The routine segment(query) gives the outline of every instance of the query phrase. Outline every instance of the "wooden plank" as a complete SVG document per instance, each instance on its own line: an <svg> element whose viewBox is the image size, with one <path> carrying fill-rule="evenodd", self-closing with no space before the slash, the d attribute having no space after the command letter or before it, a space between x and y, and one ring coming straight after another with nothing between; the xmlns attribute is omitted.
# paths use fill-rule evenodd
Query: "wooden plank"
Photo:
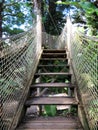
<svg viewBox="0 0 98 130"><path fill-rule="evenodd" d="M44 119L44 121L42 120L38 121L40 120L33 120L32 122L32 119L28 121L23 121L23 123L33 123L31 122L36 123L43 123L44 122L49 123L53 122L51 123L66 123L64 122L68 123L72 123L75 122L73 120L69 121L71 120L61 120L63 119L59 120L52 120L54 119L50 120L52 121ZM75 121L76 122L74 123L78 123L78 121Z"/></svg>
<svg viewBox="0 0 98 130"><path fill-rule="evenodd" d="M80 123L79 118L76 116L73 117L69 116L71 117L58 116L50 117L52 116L45 117L39 116L41 117L31 118L25 118L27 119L23 120L24 124L26 122L40 122L38 123L45 122L53 122L51 123L56 122L65 122L63 123L67 122L65 123L69 122L67 123L71 122L69 123L75 122L76 123Z"/></svg>
<svg viewBox="0 0 98 130"><path fill-rule="evenodd" d="M65 67L69 68L69 65L38 65L39 69L41 67L46 67L44 68L49 67Z"/></svg>
<svg viewBox="0 0 98 130"><path fill-rule="evenodd" d="M42 58L66 58L67 56L67 54L65 53L43 53L42 56Z"/></svg>
<svg viewBox="0 0 98 130"><path fill-rule="evenodd" d="M66 55L66 53L42 53L42 55Z"/></svg>
<svg viewBox="0 0 98 130"><path fill-rule="evenodd" d="M16 130L44 130L42 129L48 130L52 130L50 129L57 130L83 130L78 117L73 117L75 118L71 117L62 117L57 116L53 117L46 117L30 118L28 119L27 117L26 120L25 119L22 123Z"/></svg>
<svg viewBox="0 0 98 130"><path fill-rule="evenodd" d="M42 122L28 122L23 125L23 124L19 127L23 129L28 129L26 128L33 129L31 128L36 129L47 129L47 128L52 130L53 129L60 129L58 130L63 129L68 129L66 130L72 129L76 129L74 130L79 129L81 128L81 124L80 127L78 123L77 125L77 122L48 122L44 121Z"/></svg>
<svg viewBox="0 0 98 130"><path fill-rule="evenodd" d="M71 117L66 117L57 116L53 117L44 117L30 118L31 119L26 118L16 130L44 130L42 129L49 130L53 130L51 129L56 130L83 130L80 122L78 117L74 117L74 118L70 116Z"/></svg>
<svg viewBox="0 0 98 130"><path fill-rule="evenodd" d="M73 130L77 130L81 129L76 126L78 125L71 123L73 124L59 123L48 123L44 122L46 123L35 123L22 125L20 128L24 130L25 129L29 130L28 129L28 128L31 129L33 128L33 130L36 129L34 130L39 129L43 129L41 130L46 129L47 130L47 127L49 129L50 127L50 130L54 129L58 130L56 129L61 130L62 129L67 130L71 129Z"/></svg>
<svg viewBox="0 0 98 130"><path fill-rule="evenodd" d="M40 129L34 128L36 129L30 128L19 128L15 130L42 130L44 129ZM82 129L78 128L80 129L77 128L73 129L75 128L71 129L69 129L63 128L65 129L60 128L60 129L57 128L52 130L84 130ZM45 128L45 130L50 130L52 129Z"/></svg>
<svg viewBox="0 0 98 130"><path fill-rule="evenodd" d="M60 50L53 49L44 49L43 52L48 53L46 52L51 53L65 53L67 51L63 49L64 50L60 49Z"/></svg>
<svg viewBox="0 0 98 130"><path fill-rule="evenodd" d="M66 97L37 97L33 98L32 100L32 98L26 101L25 105L27 106L34 105L52 105L50 104L57 105L77 105L78 104L76 100L74 99L76 98Z"/></svg>
<svg viewBox="0 0 98 130"><path fill-rule="evenodd" d="M62 87L66 87L73 88L77 85L75 85L68 83L38 83L31 85L31 88L38 87L46 88L49 87L49 88L52 87L58 87L56 88L60 87L61 88Z"/></svg>
<svg viewBox="0 0 98 130"><path fill-rule="evenodd" d="M51 60L52 61L59 60L62 61L60 60L64 61L68 61L68 59L64 58L41 58L40 61L46 61Z"/></svg>
<svg viewBox="0 0 98 130"><path fill-rule="evenodd" d="M52 76L57 75L60 76L58 75L63 76L71 76L72 74L71 73L59 72L52 72L54 73L49 72L51 73L35 73L35 76L42 76L46 75L49 76L47 75Z"/></svg>
<svg viewBox="0 0 98 130"><path fill-rule="evenodd" d="M60 128L77 128L77 124L75 123L70 122L72 123L68 122L70 123L66 122L68 123L61 122L54 122L56 123L52 122L54 123L50 122L44 122L38 123L40 122L37 123L33 122L35 123L31 122L33 123L28 123L21 127L24 128L44 128L42 129L47 128L55 129L53 128L57 129L56 128L62 129Z"/></svg>

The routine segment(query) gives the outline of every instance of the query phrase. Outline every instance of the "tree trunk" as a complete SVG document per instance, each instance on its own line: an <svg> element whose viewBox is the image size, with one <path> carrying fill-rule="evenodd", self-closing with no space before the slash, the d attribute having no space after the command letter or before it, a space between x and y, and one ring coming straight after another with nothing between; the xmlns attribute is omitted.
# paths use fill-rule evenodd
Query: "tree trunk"
<svg viewBox="0 0 98 130"><path fill-rule="evenodd" d="M0 2L0 37L2 37L2 31L3 33L2 26L2 22L3 18L2 14L3 12L3 8L4 0L1 1L3 2Z"/></svg>
<svg viewBox="0 0 98 130"><path fill-rule="evenodd" d="M0 7L0 37L2 37L2 12ZM0 6L1 8L1 4L0 2Z"/></svg>
<svg viewBox="0 0 98 130"><path fill-rule="evenodd" d="M35 10L41 9L41 1L39 0L34 0L34 6Z"/></svg>

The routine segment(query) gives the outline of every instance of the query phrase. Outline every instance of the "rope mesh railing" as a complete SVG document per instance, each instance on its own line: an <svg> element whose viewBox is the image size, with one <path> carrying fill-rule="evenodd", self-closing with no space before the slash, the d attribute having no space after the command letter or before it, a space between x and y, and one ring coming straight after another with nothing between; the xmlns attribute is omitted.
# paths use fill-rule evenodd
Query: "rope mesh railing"
<svg viewBox="0 0 98 130"><path fill-rule="evenodd" d="M20 101L24 99L21 98L24 98L23 95L28 86L27 82L28 83L32 75L31 75L33 71L35 71L39 58L41 54L41 50L40 46L42 45L36 45L41 43L40 42L40 40L39 43L38 42L36 31L36 25L35 27L34 25L35 29L32 29L27 32L23 33L19 35L3 39L0 39L0 130L10 130L12 122L13 122L15 115L18 109L19 109ZM18 114L17 117L18 119Z"/></svg>
<svg viewBox="0 0 98 130"><path fill-rule="evenodd" d="M78 32L76 32L73 37L71 44L72 60L72 62L76 76L78 83L79 88L82 99L83 106L86 114L86 116L88 120L89 125L91 129L97 130L98 126L98 42L95 41L90 39L87 37L82 35Z"/></svg>
<svg viewBox="0 0 98 130"><path fill-rule="evenodd" d="M42 44L45 48L50 49L56 49L57 47L57 42L56 44L57 37L46 33L47 32L43 32L42 35L43 43Z"/></svg>
<svg viewBox="0 0 98 130"><path fill-rule="evenodd" d="M42 39L43 43L42 44L45 48L50 49L65 49L65 43L63 38L64 37L60 35L58 36L52 35L45 32L42 32L42 37L43 41Z"/></svg>
<svg viewBox="0 0 98 130"><path fill-rule="evenodd" d="M64 30L61 35L62 36L65 38L65 42L67 46L68 50L69 54L70 52L70 57L74 72L77 82L78 86L82 101L83 108L84 108L88 123L91 130L97 130L98 128L98 38L96 37L92 37L84 35L78 31L74 31L77 29L71 25L70 21L69 20L67 26L67 31L65 26Z"/></svg>

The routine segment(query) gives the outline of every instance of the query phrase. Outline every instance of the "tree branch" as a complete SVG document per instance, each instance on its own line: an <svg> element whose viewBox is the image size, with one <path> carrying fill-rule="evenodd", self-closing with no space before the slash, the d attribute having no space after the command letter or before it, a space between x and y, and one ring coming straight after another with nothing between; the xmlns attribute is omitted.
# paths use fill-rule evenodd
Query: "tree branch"
<svg viewBox="0 0 98 130"><path fill-rule="evenodd" d="M13 3L5 4L4 3L3 8L8 7L6 6L11 6L17 4L19 2L11 2Z"/></svg>
<svg viewBox="0 0 98 130"><path fill-rule="evenodd" d="M11 16L16 16L18 14L7 14L3 15L3 17L8 16L8 15Z"/></svg>

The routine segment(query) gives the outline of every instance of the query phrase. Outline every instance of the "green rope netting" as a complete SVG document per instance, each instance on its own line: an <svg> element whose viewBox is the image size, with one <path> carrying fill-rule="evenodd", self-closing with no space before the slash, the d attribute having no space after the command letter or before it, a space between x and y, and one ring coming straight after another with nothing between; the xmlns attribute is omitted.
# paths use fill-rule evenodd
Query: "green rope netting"
<svg viewBox="0 0 98 130"><path fill-rule="evenodd" d="M35 64L38 59L38 55L39 55L41 51L39 49L37 44L36 31L36 25L35 27L34 25L35 29L32 29L27 32L17 35L3 39L0 40L0 130L9 130L15 114L19 106L20 101L22 98L23 93L25 90L27 86L26 85L30 78L32 71L35 66Z"/></svg>

